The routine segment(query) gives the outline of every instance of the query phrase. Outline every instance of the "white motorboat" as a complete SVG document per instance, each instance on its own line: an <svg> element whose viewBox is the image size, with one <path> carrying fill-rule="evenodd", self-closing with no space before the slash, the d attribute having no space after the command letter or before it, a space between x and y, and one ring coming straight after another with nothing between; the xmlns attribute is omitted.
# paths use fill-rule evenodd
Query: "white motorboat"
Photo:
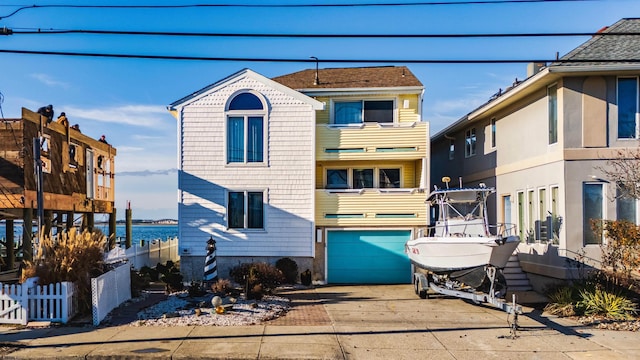
<svg viewBox="0 0 640 360"><path fill-rule="evenodd" d="M496 192L494 188L487 188L482 184L477 188L436 189L426 199L437 212L435 224L429 227L416 238L406 242L405 250L413 265L429 274L429 280L436 283L446 283L450 287L468 287L485 292L498 290L502 296L506 291L506 283L502 271L521 239L515 233L515 224L489 224L486 204L488 196Z"/></svg>

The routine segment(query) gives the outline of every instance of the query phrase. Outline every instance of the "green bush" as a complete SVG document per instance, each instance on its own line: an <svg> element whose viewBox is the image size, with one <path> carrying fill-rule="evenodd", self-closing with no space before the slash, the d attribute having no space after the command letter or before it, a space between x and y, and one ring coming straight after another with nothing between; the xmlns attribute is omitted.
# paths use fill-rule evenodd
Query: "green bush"
<svg viewBox="0 0 640 360"><path fill-rule="evenodd" d="M297 282L298 272L298 267L297 263L293 260L287 257L277 260L275 264L276 268L280 270L284 276L285 282L289 284L294 284Z"/></svg>
<svg viewBox="0 0 640 360"><path fill-rule="evenodd" d="M159 279L159 274L158 270L149 267L145 265L140 268L140 274L148 276L150 281L158 281Z"/></svg>
<svg viewBox="0 0 640 360"><path fill-rule="evenodd" d="M264 295L272 292L275 288L283 283L284 277L281 271L274 266L263 262L256 263L244 263L237 266L230 270L230 275L235 282L239 284L242 284L245 289L245 294L247 299L261 299Z"/></svg>
<svg viewBox="0 0 640 360"><path fill-rule="evenodd" d="M593 289L585 289L579 292L582 299L576 305L579 310L586 315L598 315L614 319L625 319L632 318L636 311L634 303L628 298L617 292L610 292L597 287Z"/></svg>
<svg viewBox="0 0 640 360"><path fill-rule="evenodd" d="M579 299L579 292L575 286L561 286L549 291L547 295L550 301L544 309L546 311L554 315L566 317L576 315L575 305Z"/></svg>
<svg viewBox="0 0 640 360"><path fill-rule="evenodd" d="M130 273L131 275L131 291L132 297L140 297L142 290L147 289L150 284L150 280L148 275L141 272L138 272L132 269Z"/></svg>
<svg viewBox="0 0 640 360"><path fill-rule="evenodd" d="M184 289L183 278L178 267L171 261L167 261L165 265L158 263L156 268L160 274L160 280L166 284L166 289L168 293L180 291Z"/></svg>

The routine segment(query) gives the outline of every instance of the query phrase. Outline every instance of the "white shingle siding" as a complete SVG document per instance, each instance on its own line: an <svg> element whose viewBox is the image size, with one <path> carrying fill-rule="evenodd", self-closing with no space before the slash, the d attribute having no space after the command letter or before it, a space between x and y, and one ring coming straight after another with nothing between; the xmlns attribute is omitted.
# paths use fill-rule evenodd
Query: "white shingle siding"
<svg viewBox="0 0 640 360"><path fill-rule="evenodd" d="M224 256L313 256L314 180L314 140L315 112L310 104L248 76L212 89L195 100L181 108L180 173L179 179L180 193L180 249L189 249L190 255L204 255L206 251L206 241L211 234L217 242L217 255ZM244 89L251 89L262 94L267 103L266 143L265 166L227 166L225 156L225 106L230 96ZM265 230L244 230L226 229L226 190L265 190Z"/></svg>

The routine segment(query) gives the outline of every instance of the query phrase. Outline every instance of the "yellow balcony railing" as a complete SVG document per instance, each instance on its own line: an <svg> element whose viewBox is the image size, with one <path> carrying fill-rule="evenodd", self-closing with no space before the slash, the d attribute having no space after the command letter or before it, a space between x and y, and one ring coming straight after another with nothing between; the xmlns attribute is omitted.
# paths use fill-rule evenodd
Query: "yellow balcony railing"
<svg viewBox="0 0 640 360"><path fill-rule="evenodd" d="M426 195L424 191L419 189L356 189L340 190L316 189L315 220L317 226L423 226L427 225L427 214L425 201Z"/></svg>
<svg viewBox="0 0 640 360"><path fill-rule="evenodd" d="M415 122L411 123L389 124L368 123L364 124L352 124L347 126L323 125L316 125L316 161L341 160L353 160L396 159L407 160L425 158L429 152L428 124L424 122Z"/></svg>

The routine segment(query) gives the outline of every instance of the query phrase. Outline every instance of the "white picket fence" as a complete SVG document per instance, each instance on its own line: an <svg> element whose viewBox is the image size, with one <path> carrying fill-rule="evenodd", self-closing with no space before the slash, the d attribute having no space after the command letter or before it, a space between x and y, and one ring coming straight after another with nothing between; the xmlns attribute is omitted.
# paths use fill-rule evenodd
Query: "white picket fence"
<svg viewBox="0 0 640 360"><path fill-rule="evenodd" d="M92 311L93 323L96 327L112 310L131 298L131 289L130 264L124 262L124 264L96 278L91 278L92 298Z"/></svg>
<svg viewBox="0 0 640 360"><path fill-rule="evenodd" d="M44 321L59 322L65 324L77 313L76 285L70 282L64 282L42 286L36 285L37 278L30 278L22 284L4 284L0 283L0 323L11 324L20 324L25 325L30 321Z"/></svg>

